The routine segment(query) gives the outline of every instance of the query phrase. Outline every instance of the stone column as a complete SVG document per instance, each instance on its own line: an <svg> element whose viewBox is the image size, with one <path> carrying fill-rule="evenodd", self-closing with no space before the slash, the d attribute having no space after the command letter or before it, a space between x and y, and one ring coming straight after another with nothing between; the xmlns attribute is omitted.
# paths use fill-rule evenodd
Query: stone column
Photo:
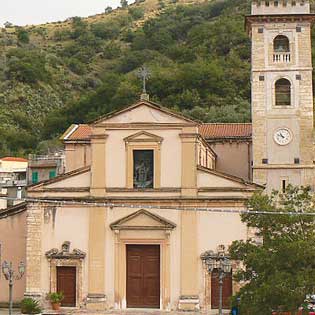
<svg viewBox="0 0 315 315"><path fill-rule="evenodd" d="M28 203L27 207L26 228L27 232L26 239L26 271L25 275L26 279L26 291L24 295L27 297L31 297L37 300L41 300L42 296L41 279L42 253L42 235L43 213L44 208L43 204L37 203Z"/></svg>
<svg viewBox="0 0 315 315"><path fill-rule="evenodd" d="M106 209L99 207L89 208L89 258L88 275L89 279L88 283L88 287L87 308L95 310L104 310L106 307L105 284L105 240L106 228L105 230L106 222Z"/></svg>

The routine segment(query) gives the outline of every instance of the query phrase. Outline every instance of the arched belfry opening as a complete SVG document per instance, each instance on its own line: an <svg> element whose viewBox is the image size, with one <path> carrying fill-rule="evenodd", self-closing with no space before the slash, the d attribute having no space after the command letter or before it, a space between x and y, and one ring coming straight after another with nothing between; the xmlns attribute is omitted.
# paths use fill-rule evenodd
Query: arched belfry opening
<svg viewBox="0 0 315 315"><path fill-rule="evenodd" d="M287 37L283 35L279 35L275 37L273 42L274 52L281 53L291 52L290 51L290 43L288 37Z"/></svg>
<svg viewBox="0 0 315 315"><path fill-rule="evenodd" d="M278 106L290 106L291 104L291 83L288 79L282 78L278 80L277 80L275 84L275 105Z"/></svg>

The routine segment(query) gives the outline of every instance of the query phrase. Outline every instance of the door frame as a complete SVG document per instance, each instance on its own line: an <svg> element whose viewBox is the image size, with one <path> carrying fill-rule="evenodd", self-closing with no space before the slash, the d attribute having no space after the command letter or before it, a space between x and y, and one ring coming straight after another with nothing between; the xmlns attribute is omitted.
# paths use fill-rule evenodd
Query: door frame
<svg viewBox="0 0 315 315"><path fill-rule="evenodd" d="M76 269L76 302L74 308L77 308L83 305L83 291L82 285L83 281L82 276L82 261L77 259L51 259L50 262L50 292L56 292L57 288L57 267L75 267Z"/></svg>
<svg viewBox="0 0 315 315"><path fill-rule="evenodd" d="M127 309L127 296L126 292L127 284L127 274L126 270L127 266L127 245L159 245L160 247L160 310L170 310L170 246L169 239L170 231L162 231L156 235L161 237L151 239L145 238L141 239L135 238L129 238L129 233L120 233L120 231L115 231L115 309Z"/></svg>

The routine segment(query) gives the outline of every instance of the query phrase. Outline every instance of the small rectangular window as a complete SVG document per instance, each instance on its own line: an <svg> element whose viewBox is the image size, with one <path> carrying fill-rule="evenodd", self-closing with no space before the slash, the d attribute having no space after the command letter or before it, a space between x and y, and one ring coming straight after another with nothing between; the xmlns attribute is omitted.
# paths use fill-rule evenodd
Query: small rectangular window
<svg viewBox="0 0 315 315"><path fill-rule="evenodd" d="M292 1L292 6L296 6L296 1Z"/></svg>
<svg viewBox="0 0 315 315"><path fill-rule="evenodd" d="M56 171L55 170L51 170L49 173L49 179L53 179L52 178L56 177Z"/></svg>
<svg viewBox="0 0 315 315"><path fill-rule="evenodd" d="M133 172L133 187L136 188L153 188L154 186L154 150L134 150L133 153L133 165L134 163Z"/></svg>
<svg viewBox="0 0 315 315"><path fill-rule="evenodd" d="M278 1L274 1L274 6L277 7L278 7L278 3L279 5Z"/></svg>
<svg viewBox="0 0 315 315"><path fill-rule="evenodd" d="M268 7L269 7L269 1L265 1L265 6Z"/></svg>
<svg viewBox="0 0 315 315"><path fill-rule="evenodd" d="M262 164L268 164L268 159L262 159Z"/></svg>
<svg viewBox="0 0 315 315"><path fill-rule="evenodd" d="M282 192L285 193L286 191L286 187L287 185L286 180L282 180Z"/></svg>
<svg viewBox="0 0 315 315"><path fill-rule="evenodd" d="M33 171L32 174L32 182L33 184L38 183L39 178L38 173L37 171Z"/></svg>

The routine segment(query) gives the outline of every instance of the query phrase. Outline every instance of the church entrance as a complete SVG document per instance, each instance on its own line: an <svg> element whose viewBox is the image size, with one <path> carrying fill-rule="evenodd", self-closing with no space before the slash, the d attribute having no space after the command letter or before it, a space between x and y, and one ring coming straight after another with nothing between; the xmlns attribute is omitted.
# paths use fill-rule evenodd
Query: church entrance
<svg viewBox="0 0 315 315"><path fill-rule="evenodd" d="M212 272L211 277L211 308L214 309L218 309L219 307L219 275L217 271L216 270ZM230 273L225 276L223 280L223 284L222 301L223 308L228 309L230 308L230 301L232 294L232 273Z"/></svg>
<svg viewBox="0 0 315 315"><path fill-rule="evenodd" d="M57 292L63 292L64 296L64 300L61 302L61 306L68 307L75 307L76 305L76 267L59 267L58 265L57 270Z"/></svg>
<svg viewBox="0 0 315 315"><path fill-rule="evenodd" d="M160 245L126 245L127 270L127 281L126 285L127 295L127 308L160 308Z"/></svg>

